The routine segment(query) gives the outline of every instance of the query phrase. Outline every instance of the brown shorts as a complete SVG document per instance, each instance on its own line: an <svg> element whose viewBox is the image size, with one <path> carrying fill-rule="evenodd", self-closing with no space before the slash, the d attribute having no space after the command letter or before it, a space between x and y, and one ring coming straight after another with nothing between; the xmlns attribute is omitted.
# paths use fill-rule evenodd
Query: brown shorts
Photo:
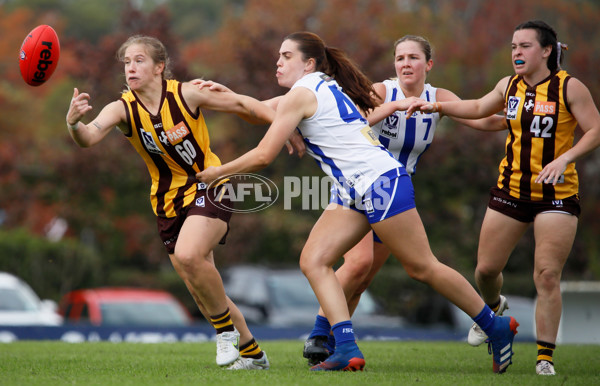
<svg viewBox="0 0 600 386"><path fill-rule="evenodd" d="M533 222L536 215L545 212L559 212L571 214L578 217L581 211L578 196L576 195L560 200L546 200L536 201L516 199L498 187L493 187L490 191L490 198L488 207L510 217L522 222Z"/></svg>
<svg viewBox="0 0 600 386"><path fill-rule="evenodd" d="M223 209L233 207L228 197L222 197L219 201L217 198L226 184L224 184L216 188L207 190L207 189L197 190L194 201L189 205L182 208L176 216L171 218L157 217L157 225L159 234L169 254L173 254L179 233L187 217L195 215L203 216L211 218L217 218L227 223L227 231L219 243L225 244L227 235L229 231L229 221L233 212ZM215 206L215 200L222 204L221 206Z"/></svg>

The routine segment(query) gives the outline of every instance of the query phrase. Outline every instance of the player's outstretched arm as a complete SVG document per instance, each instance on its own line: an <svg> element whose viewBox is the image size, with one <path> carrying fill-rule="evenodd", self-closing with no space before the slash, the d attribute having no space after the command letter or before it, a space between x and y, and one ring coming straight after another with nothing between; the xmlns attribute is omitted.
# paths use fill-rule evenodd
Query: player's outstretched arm
<svg viewBox="0 0 600 386"><path fill-rule="evenodd" d="M300 159L302 158L306 151L306 147L302 137L295 131L294 131L286 143L286 147L290 155L296 153ZM224 85L210 80L199 79L195 79L189 82L201 89L205 88L211 91L233 93L233 91ZM270 99L261 101L261 103L274 110L276 110L279 102L283 96L282 95ZM251 120L245 119L251 123L262 123L261 121L257 122L253 119ZM244 118L243 114L241 117Z"/></svg>
<svg viewBox="0 0 600 386"><path fill-rule="evenodd" d="M124 106L118 101L113 102L104 107L98 116L90 124L84 124L81 120L84 115L93 108L89 103L90 95L86 93L79 93L79 89L75 88L66 117L66 121L70 135L77 144L82 147L89 147L101 141L115 126L124 121Z"/></svg>
<svg viewBox="0 0 600 386"><path fill-rule="evenodd" d="M280 103L278 107L275 119L258 145L258 146L236 159L222 165L214 167L209 167L196 174L199 181L209 184L221 177L236 173L243 173L254 172L262 169L269 165L274 160L281 150L287 140L303 118L311 116L316 109L316 97L307 89L300 87L287 93Z"/></svg>
<svg viewBox="0 0 600 386"><path fill-rule="evenodd" d="M407 116L415 111L434 112L442 113L447 116L470 119L476 119L488 117L501 111L504 109L504 94L510 77L506 77L499 81L494 89L484 96L478 99L466 100L457 100L445 102L431 102L418 100L412 104L407 111Z"/></svg>
<svg viewBox="0 0 600 386"><path fill-rule="evenodd" d="M199 87L193 83L187 82L182 85L182 92L185 100L192 109L199 108L204 108L224 112L236 114L248 122L256 124L267 124L272 122L276 112L271 108L252 97L228 91L213 90L209 87Z"/></svg>
<svg viewBox="0 0 600 386"><path fill-rule="evenodd" d="M464 125L480 131L499 131L507 129L507 124L504 115L499 115L495 114L484 118L476 119L467 119L450 116L451 119ZM443 102L460 101L461 99L455 94L447 89L439 88L438 87L436 95L436 101Z"/></svg>

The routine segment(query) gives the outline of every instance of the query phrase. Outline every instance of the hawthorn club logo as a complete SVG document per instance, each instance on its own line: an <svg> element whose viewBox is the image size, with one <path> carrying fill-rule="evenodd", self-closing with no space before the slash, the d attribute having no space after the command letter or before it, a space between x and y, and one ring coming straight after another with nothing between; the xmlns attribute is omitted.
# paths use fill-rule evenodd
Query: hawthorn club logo
<svg viewBox="0 0 600 386"><path fill-rule="evenodd" d="M209 188L217 185L223 181L229 180L230 184L225 184L222 191L218 194L216 198L210 199L215 205L225 210L236 213L250 213L263 210L274 204L279 195L279 191L276 185L268 178L255 174L247 173L224 176L210 184Z"/></svg>

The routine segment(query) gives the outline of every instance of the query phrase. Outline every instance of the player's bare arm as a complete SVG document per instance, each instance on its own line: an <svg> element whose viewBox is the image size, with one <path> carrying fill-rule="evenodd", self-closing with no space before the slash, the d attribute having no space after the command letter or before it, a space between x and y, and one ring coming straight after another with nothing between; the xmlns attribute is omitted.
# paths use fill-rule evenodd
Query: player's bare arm
<svg viewBox="0 0 600 386"><path fill-rule="evenodd" d="M74 141L81 147L90 147L101 141L112 129L120 123L125 121L125 113L123 104L119 101L115 101L105 106L95 119L90 123L86 124L81 121L85 115L93 107L89 104L90 96L86 93L81 93L75 88L66 118L67 125L70 133Z"/></svg>
<svg viewBox="0 0 600 386"><path fill-rule="evenodd" d="M486 117L504 110L504 91L508 83L509 77L506 77L499 81L495 88L483 97L478 99L443 102L438 102L432 103L427 101L419 100L412 104L407 111L407 115L416 111L433 112L439 112L449 116L471 119L477 119Z"/></svg>
<svg viewBox="0 0 600 386"><path fill-rule="evenodd" d="M235 173L254 172L262 169L269 165L277 156L287 140L303 118L311 116L316 109L316 99L312 93L308 90L303 88L298 88L289 92L280 101L274 121L257 147L232 161L217 167L209 167L195 175L200 181L208 184L222 176Z"/></svg>
<svg viewBox="0 0 600 386"><path fill-rule="evenodd" d="M240 116L244 119L252 123L258 124L271 123L275 114L271 108L261 103L257 100L251 97L231 92L214 91L209 88L200 88L196 85L188 82L182 84L182 92L185 100L189 107L193 110L197 108L204 108L212 110L236 114Z"/></svg>
<svg viewBox="0 0 600 386"><path fill-rule="evenodd" d="M493 114L493 115L484 118L476 119L466 119L449 116L452 120L477 130L486 131L499 131L507 129L506 121L504 115ZM443 88L438 88L436 94L436 100L440 102L460 101L461 99L451 91ZM443 111L439 114L443 115Z"/></svg>
<svg viewBox="0 0 600 386"><path fill-rule="evenodd" d="M567 84L568 90L567 89L568 102L572 113L578 123L584 134L573 147L544 167L536 179L535 183L551 183L555 185L566 168L568 164L573 162L597 148L600 144L600 114L587 87L582 82L575 78L571 78Z"/></svg>

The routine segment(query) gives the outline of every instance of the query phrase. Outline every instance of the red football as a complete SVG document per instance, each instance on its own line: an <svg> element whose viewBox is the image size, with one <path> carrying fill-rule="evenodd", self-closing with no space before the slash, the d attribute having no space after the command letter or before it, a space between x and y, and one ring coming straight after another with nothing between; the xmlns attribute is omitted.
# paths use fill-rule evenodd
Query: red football
<svg viewBox="0 0 600 386"><path fill-rule="evenodd" d="M40 25L32 30L25 38L20 50L20 59L19 61L21 74L26 83L32 86L39 86L49 79L55 70L57 66L60 54L60 46L58 37L54 29L47 25Z"/></svg>

